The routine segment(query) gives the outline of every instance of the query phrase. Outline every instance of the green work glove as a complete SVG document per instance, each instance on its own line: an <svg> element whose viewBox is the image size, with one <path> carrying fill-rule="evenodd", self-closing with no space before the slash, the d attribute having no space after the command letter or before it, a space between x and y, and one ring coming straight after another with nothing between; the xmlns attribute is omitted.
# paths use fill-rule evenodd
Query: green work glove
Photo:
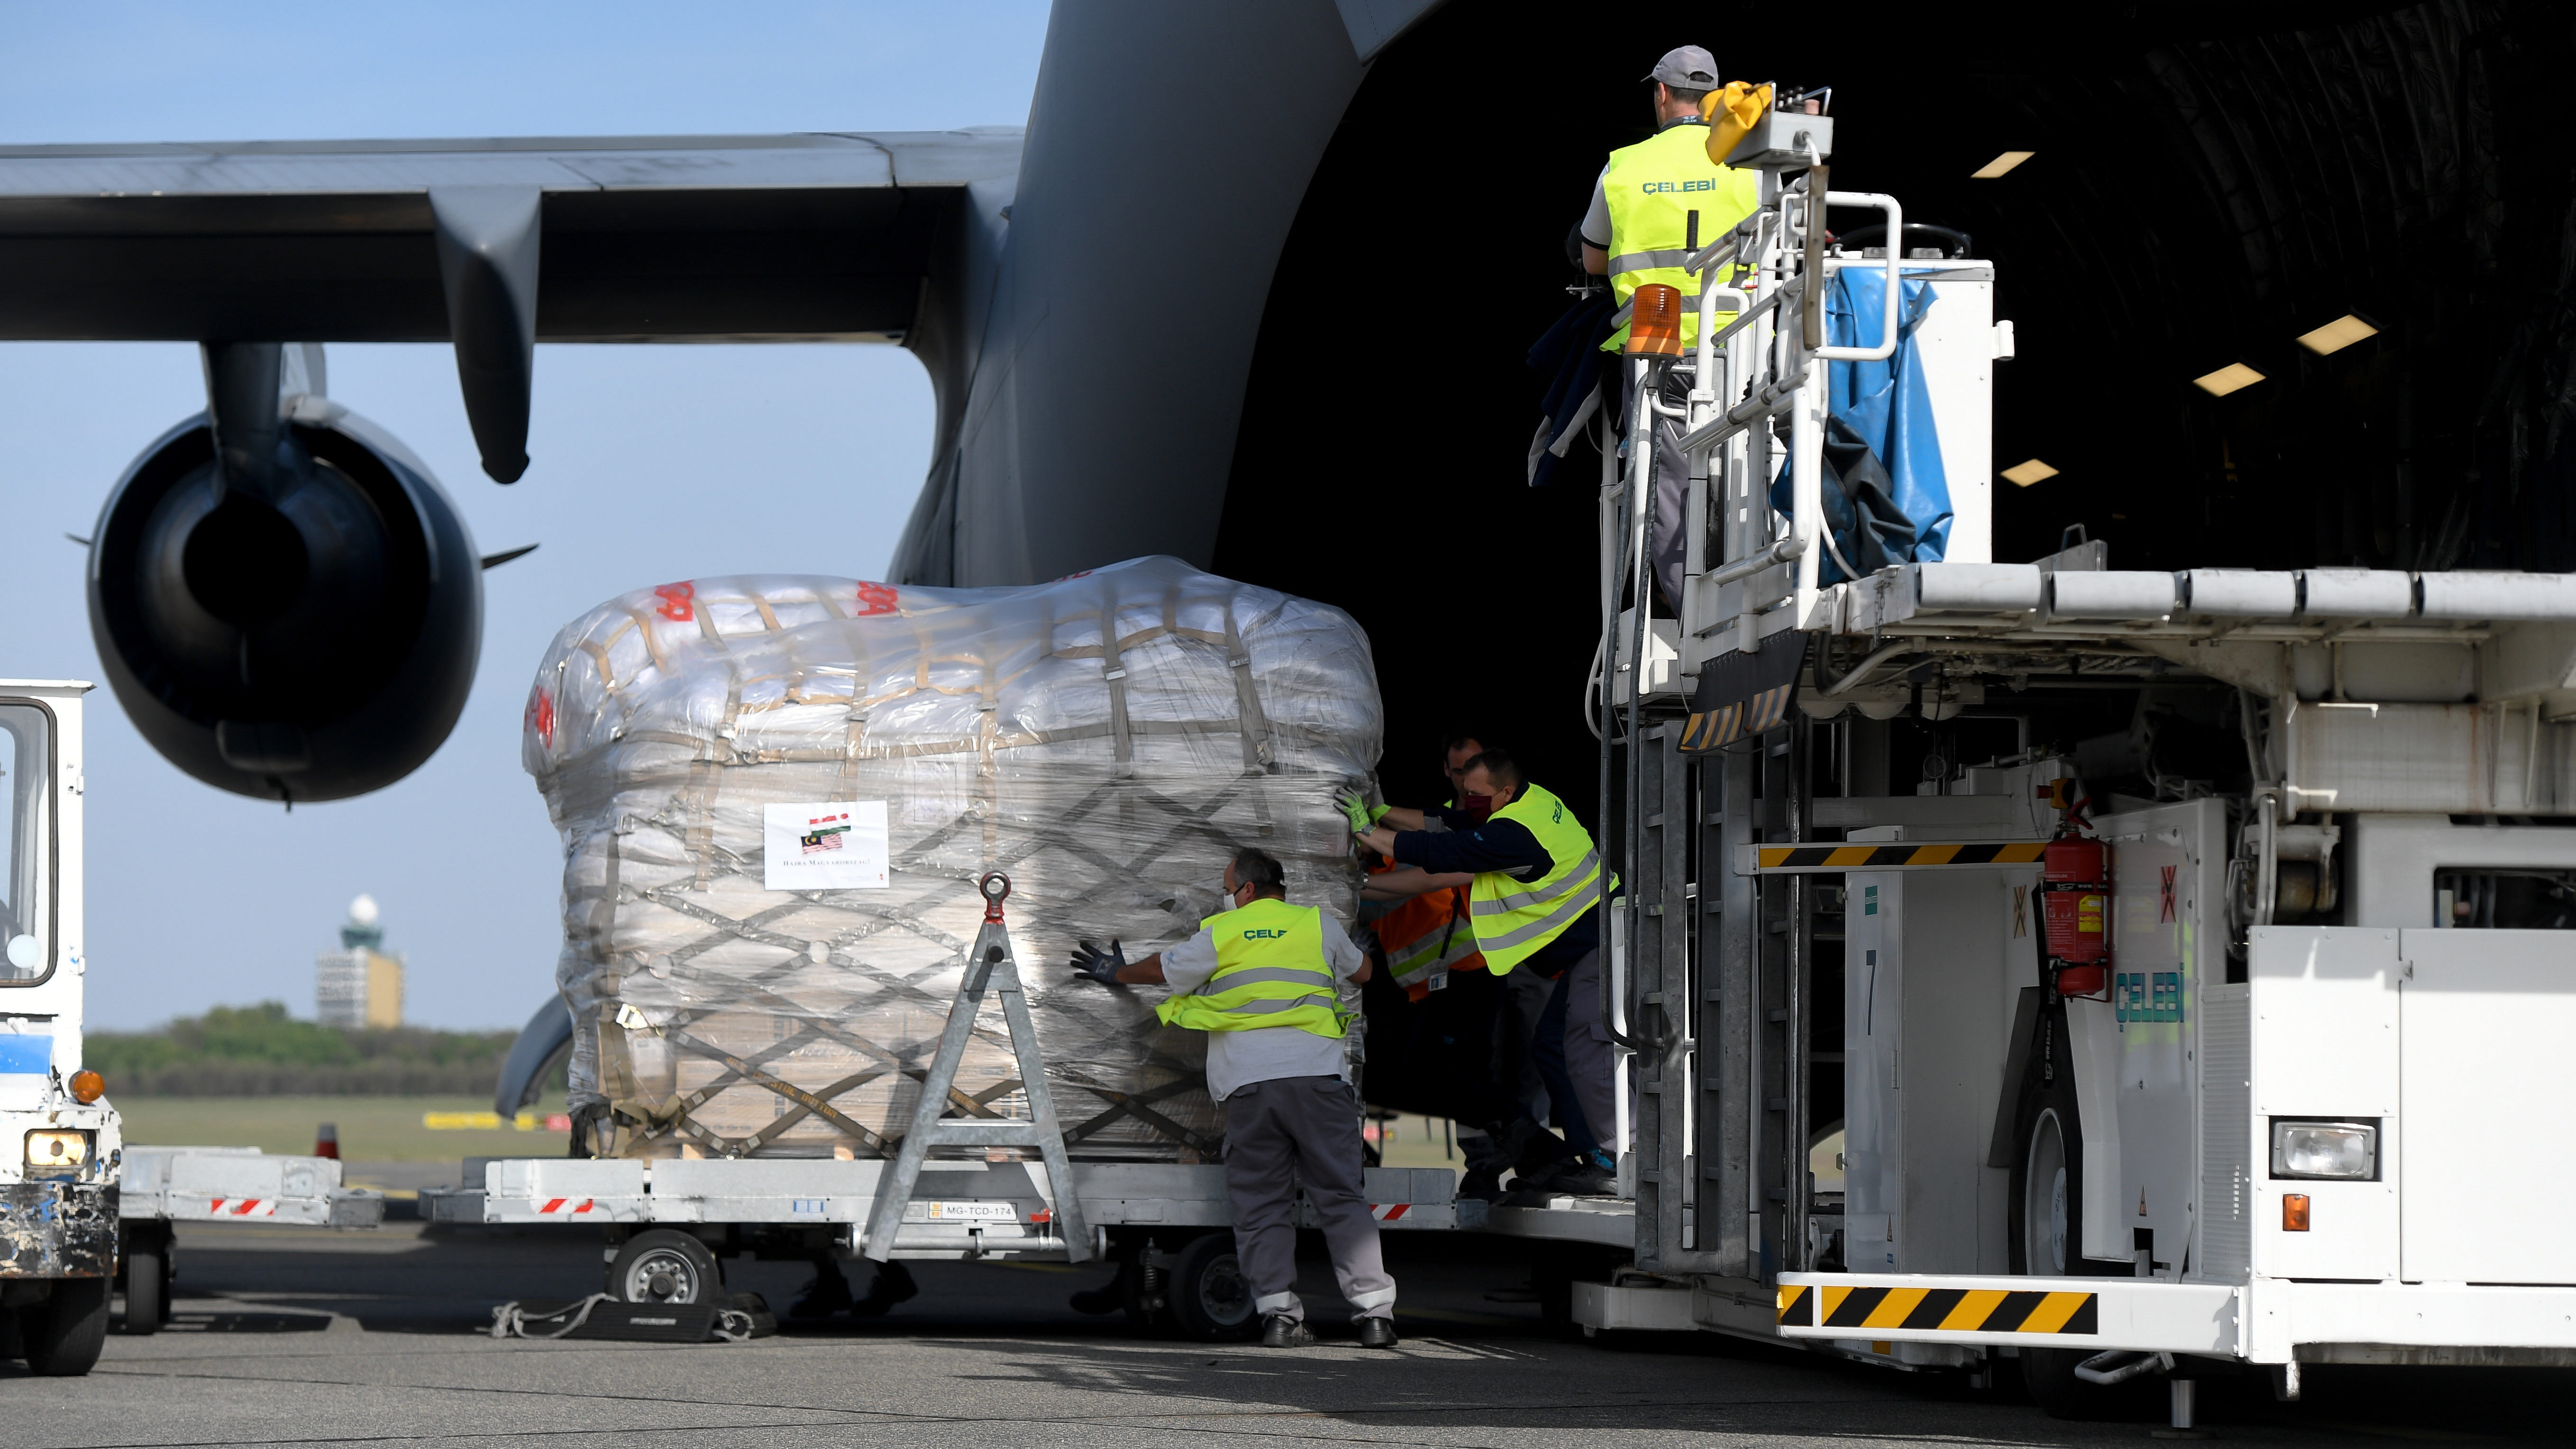
<svg viewBox="0 0 2576 1449"><path fill-rule="evenodd" d="M1369 806L1359 791L1346 789L1337 794L1336 803L1348 821L1353 834L1366 834L1386 814L1389 807L1383 805Z"/></svg>

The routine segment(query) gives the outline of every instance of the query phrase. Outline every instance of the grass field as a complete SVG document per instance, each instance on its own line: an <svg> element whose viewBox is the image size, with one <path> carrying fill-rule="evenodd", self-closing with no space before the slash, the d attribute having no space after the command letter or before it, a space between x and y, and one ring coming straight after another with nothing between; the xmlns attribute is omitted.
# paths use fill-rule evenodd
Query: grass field
<svg viewBox="0 0 2576 1449"><path fill-rule="evenodd" d="M567 1148L566 1134L542 1130L492 1129L432 1130L423 1124L429 1113L490 1112L490 1097L273 1097L115 1098L128 1143L163 1146L251 1146L270 1153L312 1153L319 1123L336 1123L343 1159L374 1161L454 1161L470 1155L562 1156ZM560 1100L548 1100L533 1108L540 1118L563 1110Z"/></svg>
<svg viewBox="0 0 2576 1449"><path fill-rule="evenodd" d="M1443 1120L1411 1114L1399 1114L1392 1121L1376 1124L1380 1130L1381 1163L1389 1167L1447 1167L1462 1170L1464 1165L1454 1147L1454 1128Z"/></svg>

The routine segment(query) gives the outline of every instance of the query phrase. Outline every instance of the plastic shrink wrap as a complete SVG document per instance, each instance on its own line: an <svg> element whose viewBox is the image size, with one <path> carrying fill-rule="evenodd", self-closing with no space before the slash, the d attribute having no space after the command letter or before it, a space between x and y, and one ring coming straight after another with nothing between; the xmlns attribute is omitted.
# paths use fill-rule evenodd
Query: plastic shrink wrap
<svg viewBox="0 0 2576 1449"><path fill-rule="evenodd" d="M642 1157L885 1155L906 1127L982 915L974 881L994 869L1014 880L1008 919L1060 1119L1076 1157L1212 1160L1223 1121L1203 1089L1204 1038L1155 1022L1162 987L1111 989L1072 979L1064 964L1077 939L1124 941L1129 959L1180 941L1220 905L1221 871L1234 848L1256 845L1284 861L1291 897L1351 923L1358 885L1334 792L1367 783L1381 746L1381 710L1366 635L1341 611L1151 557L1024 589L934 590L801 575L703 579L620 596L565 627L546 653L527 706L522 748L566 851L558 985L576 1024L569 1099L588 1151ZM989 1006L956 1082L952 1112L1026 1115L1005 1027Z"/></svg>

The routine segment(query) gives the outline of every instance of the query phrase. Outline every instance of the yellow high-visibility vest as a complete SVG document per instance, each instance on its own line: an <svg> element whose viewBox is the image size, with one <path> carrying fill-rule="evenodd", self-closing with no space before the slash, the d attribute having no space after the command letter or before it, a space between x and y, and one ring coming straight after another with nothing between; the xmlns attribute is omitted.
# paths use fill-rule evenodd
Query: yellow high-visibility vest
<svg viewBox="0 0 2576 1449"><path fill-rule="evenodd" d="M1706 153L1707 126L1692 121L1670 125L1651 139L1611 152L1602 185L1613 231L1608 266L1619 325L1603 350L1620 351L1626 346L1631 296L1639 286L1657 282L1675 287L1684 298L1682 344L1694 347L1698 334L1699 276L1684 270L1689 211L1699 212L1698 240L1704 247L1758 209L1758 173L1711 163Z"/></svg>
<svg viewBox="0 0 2576 1449"><path fill-rule="evenodd" d="M1605 873L1591 837L1561 799L1534 785L1526 785L1511 803L1491 815L1488 820L1511 820L1529 830L1553 861L1549 873L1534 882L1523 882L1503 872L1476 873L1471 888L1471 919L1479 946L1494 974L1503 974L1559 936L1605 897ZM1617 886L1615 874L1607 877L1609 887Z"/></svg>
<svg viewBox="0 0 2576 1449"><path fill-rule="evenodd" d="M1197 1030L1221 1032L1292 1026L1327 1038L1345 1037L1347 1018L1337 1004L1335 977L1321 941L1322 913L1316 908L1294 906L1280 899L1260 898L1245 906L1203 919L1202 927L1210 930L1219 966L1198 990L1170 997L1155 1008L1161 1022Z"/></svg>

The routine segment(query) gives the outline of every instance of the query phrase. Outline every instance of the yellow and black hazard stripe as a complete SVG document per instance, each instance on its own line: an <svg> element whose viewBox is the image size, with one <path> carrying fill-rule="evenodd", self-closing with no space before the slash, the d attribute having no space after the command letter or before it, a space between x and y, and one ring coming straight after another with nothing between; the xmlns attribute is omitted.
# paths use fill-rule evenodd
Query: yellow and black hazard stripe
<svg viewBox="0 0 2576 1449"><path fill-rule="evenodd" d="M1779 1326L1838 1328L1857 1330L1932 1330L1949 1332L2078 1335L2098 1335L2098 1295L2090 1292L1945 1289L1873 1286L1816 1288L1784 1285L1777 1290Z"/></svg>
<svg viewBox="0 0 2576 1449"><path fill-rule="evenodd" d="M1765 733L1785 722L1795 691L1795 681L1755 693L1747 699L1689 716L1678 748L1684 753L1703 753L1713 751L1747 737Z"/></svg>
<svg viewBox="0 0 2576 1449"><path fill-rule="evenodd" d="M1767 846L1754 847L1755 873L1797 873L1921 869L1943 867L2032 865L2041 862L2047 841L2014 841L2010 842L1974 842Z"/></svg>

